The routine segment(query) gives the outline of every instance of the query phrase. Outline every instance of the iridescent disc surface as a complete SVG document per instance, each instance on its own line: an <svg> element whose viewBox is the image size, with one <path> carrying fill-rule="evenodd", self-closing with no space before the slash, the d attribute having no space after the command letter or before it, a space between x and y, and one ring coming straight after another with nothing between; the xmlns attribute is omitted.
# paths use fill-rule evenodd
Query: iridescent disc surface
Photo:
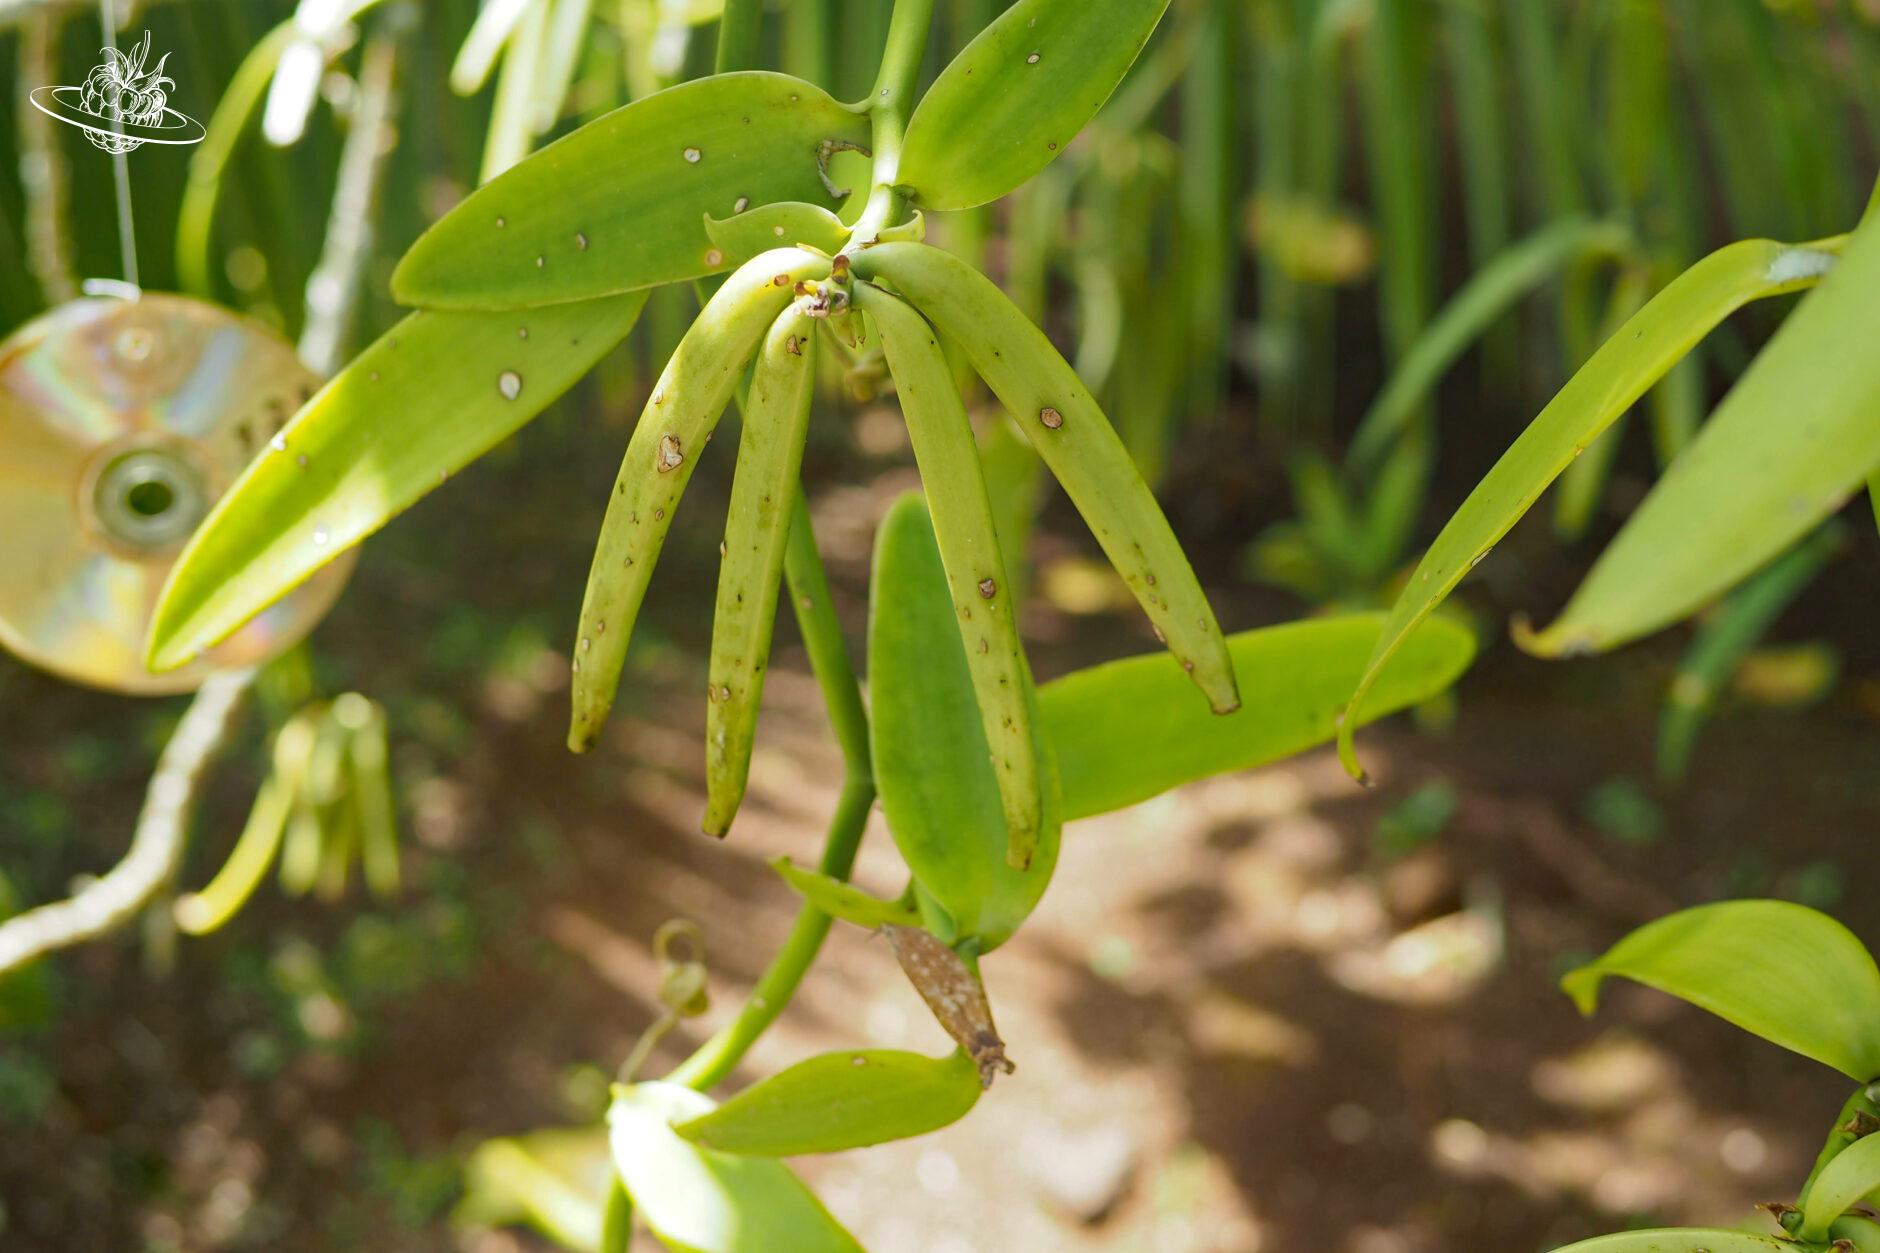
<svg viewBox="0 0 1880 1253"><path fill-rule="evenodd" d="M75 682L128 693L153 694L191 690L212 670L265 662L302 638L330 607L354 564L349 554L203 657L180 671L153 675L141 664L146 631L169 568L208 509L318 385L288 345L265 328L216 306L184 297L146 293L139 301L95 296L70 302L29 323L0 345L0 644L34 664Z"/></svg>

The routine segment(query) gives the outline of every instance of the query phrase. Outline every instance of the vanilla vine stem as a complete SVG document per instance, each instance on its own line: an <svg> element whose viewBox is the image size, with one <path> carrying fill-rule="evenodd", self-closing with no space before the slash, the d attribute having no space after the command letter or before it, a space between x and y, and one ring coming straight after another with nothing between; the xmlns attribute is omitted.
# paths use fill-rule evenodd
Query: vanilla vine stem
<svg viewBox="0 0 1880 1253"><path fill-rule="evenodd" d="M883 56L874 86L865 104L872 121L873 159L870 196L853 230L849 250L871 244L880 230L896 224L905 211L905 201L897 189L900 151L906 126L915 98L918 76L933 18L934 0L896 0L890 19Z"/></svg>
<svg viewBox="0 0 1880 1253"><path fill-rule="evenodd" d="M815 539L806 497L798 485L783 565L791 604L844 761L845 780L826 834L819 870L834 879L848 879L875 795L867 718ZM905 207L894 187L901 138L911 106L934 6L933 0L896 0L882 63L868 106L875 119L875 148L870 199L856 229L857 240L869 239L880 227L892 224ZM787 1005L819 951L834 920L806 900L790 934L752 990L738 1014L668 1075L668 1080L706 1091L731 1073L755 1041ZM716 68L720 73L751 67L756 58L759 4L728 2L720 29Z"/></svg>
<svg viewBox="0 0 1880 1253"><path fill-rule="evenodd" d="M798 487L785 556L785 577L791 602L844 759L846 778L826 835L819 870L835 879L849 878L868 814L875 798L867 719L817 548L805 498ZM749 994L739 1014L666 1077L703 1091L724 1079L787 1004L815 958L833 922L830 916L805 900L789 936Z"/></svg>

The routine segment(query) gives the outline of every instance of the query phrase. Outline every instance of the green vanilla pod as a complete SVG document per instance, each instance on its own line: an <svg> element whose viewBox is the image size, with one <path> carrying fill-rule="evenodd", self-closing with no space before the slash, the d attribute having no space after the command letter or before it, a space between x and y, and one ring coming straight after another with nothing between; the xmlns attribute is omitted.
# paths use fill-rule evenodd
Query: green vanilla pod
<svg viewBox="0 0 1880 1253"><path fill-rule="evenodd" d="M736 470L725 530L708 669L707 738L707 804L702 828L710 835L726 833L744 794L774 624L790 516L806 435L815 375L816 321L793 305L774 321L759 350L739 439Z"/></svg>
<svg viewBox="0 0 1880 1253"><path fill-rule="evenodd" d="M1023 675L1041 787L1039 839L1028 868L1017 870L1008 861L1009 838L1001 797L937 539L923 497L912 492L896 502L878 527L871 583L868 666L873 769L891 834L920 891L923 919L947 939L987 953L1015 931L1045 891L1058 856L1062 806L1055 762L1046 745L1028 675Z"/></svg>
<svg viewBox="0 0 1880 1253"><path fill-rule="evenodd" d="M1217 620L1171 527L1101 408L1044 334L986 277L942 250L918 244L891 242L858 251L852 261L858 277L888 283L963 350L1061 484L1164 641L1219 714L1233 711L1241 703L1234 672Z"/></svg>
<svg viewBox="0 0 1880 1253"><path fill-rule="evenodd" d="M613 701L632 627L676 508L698 458L760 341L792 298L796 283L829 274L830 260L792 247L761 254L738 269L711 298L680 342L652 390L628 445L598 538L581 613L573 670L570 748L580 753L593 747Z"/></svg>
<svg viewBox="0 0 1880 1253"><path fill-rule="evenodd" d="M1021 871L1029 864L1037 844L1041 804L1028 698L1026 664L1017 632L1012 596L971 424L933 328L907 304L869 284L857 284L854 304L872 319L882 339L923 482L957 626L996 775L1007 828L1009 863Z"/></svg>

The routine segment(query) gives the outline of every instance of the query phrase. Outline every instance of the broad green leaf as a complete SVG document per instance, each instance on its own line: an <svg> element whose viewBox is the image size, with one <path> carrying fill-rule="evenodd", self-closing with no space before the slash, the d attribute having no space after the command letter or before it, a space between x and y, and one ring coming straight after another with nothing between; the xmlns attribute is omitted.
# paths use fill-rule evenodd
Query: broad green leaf
<svg viewBox="0 0 1880 1253"><path fill-rule="evenodd" d="M924 499L912 492L896 502L878 528L871 582L868 666L874 772L891 834L915 879L947 913L958 932L951 940L977 936L986 952L1011 935L1042 895L1057 860L1061 819L1055 772L1039 728L1034 694L1028 692L1042 803L1039 837L1029 869L1016 871L1006 861L1008 833L999 789L939 549Z"/></svg>
<svg viewBox="0 0 1880 1253"><path fill-rule="evenodd" d="M546 1129L515 1137L487 1140L473 1151L464 1168L464 1194L451 1216L456 1224L483 1227L527 1223L564 1248L587 1253L600 1249L603 1206L614 1175L606 1128L598 1126Z"/></svg>
<svg viewBox="0 0 1880 1253"><path fill-rule="evenodd" d="M667 1247L681 1253L860 1253L861 1247L784 1164L767 1158L743 1156L695 1146L672 1131L672 1124L696 1119L712 1111L713 1102L702 1094L677 1084L654 1082L616 1088L608 1119L615 1165L643 1220Z"/></svg>
<svg viewBox="0 0 1880 1253"><path fill-rule="evenodd" d="M871 929L887 925L917 926L920 921L918 909L910 903L882 899L850 884L819 872L796 866L789 858L781 856L770 861L772 868L807 901L829 916Z"/></svg>
<svg viewBox="0 0 1880 1253"><path fill-rule="evenodd" d="M831 255L839 251L848 240L850 231L834 213L820 205L797 202L781 202L757 206L726 218L705 217L705 229L713 245L721 251L727 264L739 264L765 251L785 246L807 246Z"/></svg>
<svg viewBox="0 0 1880 1253"><path fill-rule="evenodd" d="M912 190L924 208L940 210L966 209L1005 196L1056 158L1107 100L1138 55L1167 6L1169 0L1018 0L971 41L941 73L916 107L907 129L896 181Z"/></svg>
<svg viewBox="0 0 1880 1253"><path fill-rule="evenodd" d="M733 260L706 234L706 217L728 218L754 206L792 200L830 209L839 202L822 180L829 145L867 145L869 124L812 84L781 74L754 71L719 75L675 86L611 112L537 152L471 194L415 242L392 276L393 295L403 303L420 307L500 309L562 303L705 276L729 268Z"/></svg>
<svg viewBox="0 0 1880 1253"><path fill-rule="evenodd" d="M1750 301L1811 287L1831 268L1845 239L1838 238L1805 245L1786 245L1764 240L1743 241L1720 249L1681 274L1603 344L1504 453L1439 533L1393 606L1353 695L1339 737L1340 754L1351 774L1364 775L1351 744L1358 713L1379 672L1411 630L1440 603L1578 455L1729 314Z"/></svg>
<svg viewBox="0 0 1880 1253"><path fill-rule="evenodd" d="M1194 701L1189 679L1166 653L1145 654L1076 671L1039 687L1039 702L1046 734L1056 758L1066 821L1124 807L1195 779L1275 761L1330 739L1335 732L1338 704L1360 672L1383 615L1368 613L1303 621L1230 635L1227 643L1246 702L1239 711L1215 716ZM1446 689L1468 666L1476 649L1471 634L1459 624L1440 618L1423 622L1394 657L1365 713L1371 719L1425 700Z"/></svg>
<svg viewBox="0 0 1880 1253"><path fill-rule="evenodd" d="M645 299L636 294L523 313L422 312L407 317L361 353L302 407L214 507L173 567L156 612L149 647L149 665L156 670L174 669L222 639L541 412L630 331Z"/></svg>
<svg viewBox="0 0 1880 1253"><path fill-rule="evenodd" d="M1880 322L1880 219L1870 219L1852 236L1841 259L1793 312L1601 556L1560 617L1527 645L1543 655L1580 654L1612 648L1671 624L1706 604L1779 554L1841 507L1880 464L1880 353L1875 352L1875 325ZM1788 263L1797 269L1809 264L1805 257Z"/></svg>
<svg viewBox="0 0 1880 1253"><path fill-rule="evenodd" d="M1677 1228L1623 1232L1579 1242L1556 1249L1552 1253L1803 1253L1794 1243L1776 1237L1723 1229Z"/></svg>
<svg viewBox="0 0 1880 1253"><path fill-rule="evenodd" d="M1854 1142L1829 1161L1814 1180L1802 1202L1803 1220L1798 1234L1803 1240L1827 1240L1831 1225L1853 1205L1880 1185L1880 1135L1869 1135Z"/></svg>
<svg viewBox="0 0 1880 1253"><path fill-rule="evenodd" d="M938 1059L900 1050L875 1049L832 1052L808 1059L747 1088L711 1112L674 1128L680 1136L704 1147L748 1155L773 1156L836 1152L922 1135L955 1122L969 1112L983 1091L977 1066L962 1050Z"/></svg>
<svg viewBox="0 0 1880 1253"><path fill-rule="evenodd" d="M1838 921L1803 906L1774 899L1720 902L1681 911L1635 930L1599 959L1564 976L1562 986L1585 1014L1594 1011L1601 983L1609 976L1623 976L1684 999L1778 1045L1827 1064L1863 1083L1880 1077L1880 973L1867 949Z"/></svg>

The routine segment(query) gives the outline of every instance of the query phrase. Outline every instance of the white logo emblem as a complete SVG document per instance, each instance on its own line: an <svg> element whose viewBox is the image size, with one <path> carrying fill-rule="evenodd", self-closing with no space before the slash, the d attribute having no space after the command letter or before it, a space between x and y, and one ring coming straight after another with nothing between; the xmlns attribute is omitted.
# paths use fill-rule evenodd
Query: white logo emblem
<svg viewBox="0 0 1880 1253"><path fill-rule="evenodd" d="M146 68L151 36L146 30L142 43L128 53L112 46L103 49L105 60L92 69L81 86L41 86L30 92L30 102L50 117L80 127L93 145L110 153L129 153L145 143L184 145L200 142L206 133L199 122L168 106L165 88L175 86L174 81L162 73L168 52L152 67Z"/></svg>

